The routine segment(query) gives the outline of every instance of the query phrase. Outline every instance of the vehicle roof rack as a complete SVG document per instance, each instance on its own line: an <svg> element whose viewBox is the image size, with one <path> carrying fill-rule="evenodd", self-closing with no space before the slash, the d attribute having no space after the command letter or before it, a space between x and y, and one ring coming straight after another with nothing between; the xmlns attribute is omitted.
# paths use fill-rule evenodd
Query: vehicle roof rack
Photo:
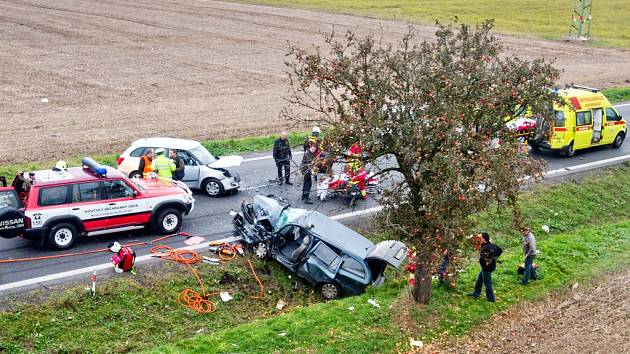
<svg viewBox="0 0 630 354"><path fill-rule="evenodd" d="M590 92L596 93L600 91L600 89L596 88L595 88L584 86L572 84L570 84L569 87L570 88L580 89L585 90L592 91Z"/></svg>

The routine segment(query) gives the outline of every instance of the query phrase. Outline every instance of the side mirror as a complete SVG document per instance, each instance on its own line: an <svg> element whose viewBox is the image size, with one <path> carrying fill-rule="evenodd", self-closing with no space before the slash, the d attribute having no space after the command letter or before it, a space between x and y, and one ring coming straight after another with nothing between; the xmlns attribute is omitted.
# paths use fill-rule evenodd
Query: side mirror
<svg viewBox="0 0 630 354"><path fill-rule="evenodd" d="M135 199L138 195L138 192L135 190L133 190L133 196Z"/></svg>

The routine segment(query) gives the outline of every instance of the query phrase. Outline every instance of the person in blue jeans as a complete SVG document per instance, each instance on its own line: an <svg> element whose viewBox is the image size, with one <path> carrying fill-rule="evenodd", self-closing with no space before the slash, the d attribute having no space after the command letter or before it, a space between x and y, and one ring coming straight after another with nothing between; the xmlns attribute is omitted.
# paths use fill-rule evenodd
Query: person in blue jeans
<svg viewBox="0 0 630 354"><path fill-rule="evenodd" d="M530 279L537 279L536 271L533 266L534 261L537 251L536 246L536 242L535 238L533 234L529 228L522 228L522 247L525 259L524 262L524 274L523 278L521 282L522 285L527 285Z"/></svg>
<svg viewBox="0 0 630 354"><path fill-rule="evenodd" d="M502 249L498 246L490 242L489 234L487 232L482 233L483 243L480 249L480 256L479 260L481 268L476 282L474 291L467 295L477 298L481 295L482 286L485 287L486 300L490 302L495 302L496 300L493 288L491 273L496 269L496 263L497 259L502 253Z"/></svg>

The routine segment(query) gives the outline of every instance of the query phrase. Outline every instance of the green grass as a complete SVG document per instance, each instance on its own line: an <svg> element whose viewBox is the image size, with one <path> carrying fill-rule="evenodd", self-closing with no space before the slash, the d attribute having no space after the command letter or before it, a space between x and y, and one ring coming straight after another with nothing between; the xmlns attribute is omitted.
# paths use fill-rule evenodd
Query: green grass
<svg viewBox="0 0 630 354"><path fill-rule="evenodd" d="M518 302L536 300L554 291L561 290L576 281L585 281L603 272L630 265L630 167L623 167L595 178L589 177L579 183L570 182L555 186L541 188L525 196L523 203L527 218L536 230L539 246L543 253L536 260L541 266L542 280L535 281L528 287L519 286L515 268L522 260L519 235L511 229L510 214L492 212L480 217L480 224L487 228L505 250L494 276L494 283L499 301L495 304L469 298L464 295L471 290L479 267L473 258L465 269L455 290L435 285L431 303L427 306L409 305L408 288L400 275L380 289L371 289L363 295L292 311L282 316L260 320L207 335L202 335L157 348L155 352L179 353L252 352L261 353L284 352L315 352L320 353L353 352L360 353L405 351L409 336L429 341L446 334L461 335L493 315ZM409 318L416 323L417 329L412 333L401 332L396 321L401 310L393 311L400 305L411 306ZM375 308L366 303L369 298L377 299L381 307ZM540 224L553 227L548 235L540 231Z"/></svg>
<svg viewBox="0 0 630 354"><path fill-rule="evenodd" d="M615 103L619 102L630 101L630 86L625 87L602 89L602 93L608 98L611 103Z"/></svg>
<svg viewBox="0 0 630 354"><path fill-rule="evenodd" d="M271 136L250 137L210 141L203 141L202 144L212 153L217 156L223 156L231 154L265 151L271 150L274 142L278 137L277 135L269 135ZM29 163L6 165L0 165L0 176L6 176L9 183L15 175L17 171L31 171L52 168L56 161L50 161L46 162ZM100 163L116 167L117 163L118 154L106 154L104 155L93 155L92 157ZM306 136L305 132L290 132L288 138L290 146L298 146L302 144ZM66 161L69 167L81 165L81 157L75 157Z"/></svg>
<svg viewBox="0 0 630 354"><path fill-rule="evenodd" d="M216 312L209 315L198 315L176 304L177 292L187 287L198 289L194 278L178 265L167 263L154 268L140 267L138 277L118 276L100 283L97 298L88 297L80 285L60 293L28 294L12 300L11 310L0 313L0 352L42 351L99 352L139 351L157 347L156 352L325 352L393 352L405 350L409 336L430 341L446 332L457 335L465 333L494 314L523 300L533 300L573 283L630 262L630 165L602 172L600 176L587 176L581 181L538 187L524 195L522 203L527 220L535 230L542 254L536 261L542 265L543 279L526 288L518 285L515 270L520 258L519 236L511 227L511 214L492 211L478 217L482 229L488 230L505 250L494 278L499 302L495 305L463 296L471 289L478 267L473 256L462 274L457 287L452 290L435 286L431 304L426 307L412 305L407 318L417 324L418 329L412 333L401 332L396 321L400 317L400 305L409 306L405 273L388 270L386 283L380 289L369 288L366 294L321 304L308 287L299 286L297 291L293 291L293 281L279 265L270 262L270 274L265 274L260 263L255 266L269 292L261 302L247 297L257 291L256 284L242 262L233 262L218 268L201 264L201 273L211 291L229 291L236 299L228 304L220 303ZM288 301L290 309L278 317L272 309L279 298ZM540 231L542 224L552 227L549 235ZM371 298L380 303L380 309L366 303Z"/></svg>
<svg viewBox="0 0 630 354"><path fill-rule="evenodd" d="M498 30L508 33L533 35L546 39L560 39L567 35L572 7L572 0L555 1L541 0L516 0L507 2L503 0L389 0L366 0L362 1L350 0L240 0L241 2L282 6L287 6L352 14L381 18L413 21L432 24L436 18L442 22L450 22L457 16L461 22L472 24L479 23L489 18L494 18ZM592 36L596 44L601 45L627 48L630 47L630 32L622 29L630 28L630 8L625 0L596 1L593 8Z"/></svg>

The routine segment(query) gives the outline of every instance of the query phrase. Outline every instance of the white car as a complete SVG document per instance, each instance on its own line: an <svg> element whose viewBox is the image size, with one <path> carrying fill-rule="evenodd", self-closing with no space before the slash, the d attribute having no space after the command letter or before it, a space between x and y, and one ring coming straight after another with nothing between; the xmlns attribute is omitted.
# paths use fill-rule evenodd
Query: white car
<svg viewBox="0 0 630 354"><path fill-rule="evenodd" d="M198 141L169 138L147 138L134 141L131 146L122 153L118 159L118 170L131 178L140 177L138 169L141 158L149 148L154 149L163 148L168 157L169 149L177 149L178 155L185 161L185 174L183 181L189 188L202 190L211 197L217 197L229 192L235 192L239 189L240 177L237 169L242 161L242 156L233 156L215 157L202 145Z"/></svg>

